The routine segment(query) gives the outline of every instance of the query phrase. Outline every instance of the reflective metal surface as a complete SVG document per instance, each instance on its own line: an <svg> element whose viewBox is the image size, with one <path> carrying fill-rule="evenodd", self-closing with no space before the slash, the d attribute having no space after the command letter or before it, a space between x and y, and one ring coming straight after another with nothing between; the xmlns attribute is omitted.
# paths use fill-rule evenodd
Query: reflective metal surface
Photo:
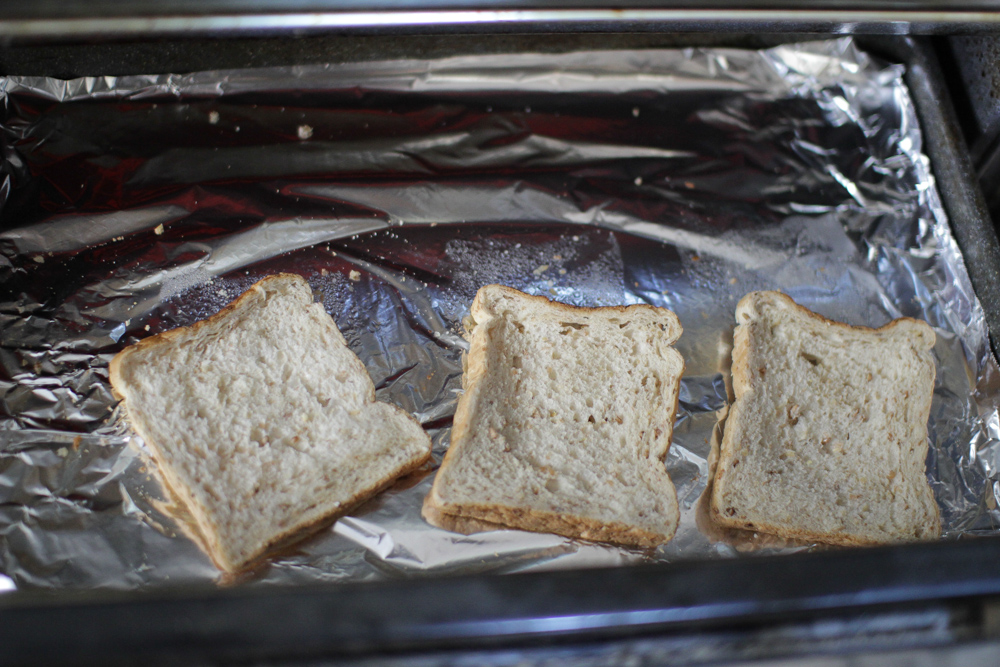
<svg viewBox="0 0 1000 667"><path fill-rule="evenodd" d="M872 60L847 39L751 51L729 49L510 55L63 81L36 77L3 79L3 206L0 218L0 567L13 587L136 587L215 579L219 575L185 532L183 509L170 505L140 440L117 417L107 380L107 362L126 343L215 313L260 277L281 270L304 274L374 378L379 396L412 412L434 436L436 461L445 450L461 374L461 321L478 287L495 281L578 305L649 303L674 309L686 330L677 346L687 361L674 440L667 463L683 509L677 538L654 552L640 552L509 530L465 537L429 527L418 514L432 476L412 476L336 523L332 528L246 576L256 583L356 580L446 572L509 571L794 551L813 547L711 526L701 506L717 419L727 405L728 357L736 301L752 289L780 289L827 317L876 327L898 316L920 317L936 328L938 376L931 416L928 473L941 508L946 537L995 532L998 452L997 372L983 318L933 184L901 68Z"/></svg>
<svg viewBox="0 0 1000 667"><path fill-rule="evenodd" d="M1000 27L1000 6L993 0L942 4L930 2L888 3L882 7L829 2L806 7L793 3L743 3L690 6L662 3L658 6L553 8L545 7L477 8L473 2L464 8L351 7L338 3L266 6L272 3L226 3L220 7L207 3L167 2L129 6L123 11L120 3L95 7L95 3L82 3L53 12L20 10L5 15L0 9L0 36L10 39L76 39L84 37L113 38L163 36L189 36L193 34L296 34L336 30L425 31L502 31L512 29L543 32L563 32L568 30L639 31L794 32L894 35L996 32Z"/></svg>

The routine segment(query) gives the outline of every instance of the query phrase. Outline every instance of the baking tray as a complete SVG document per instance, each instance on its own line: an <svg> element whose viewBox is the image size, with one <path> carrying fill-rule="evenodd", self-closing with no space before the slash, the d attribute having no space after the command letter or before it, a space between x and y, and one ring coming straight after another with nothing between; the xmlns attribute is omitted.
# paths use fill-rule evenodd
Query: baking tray
<svg viewBox="0 0 1000 667"><path fill-rule="evenodd" d="M16 593L0 598L0 642L8 659L25 662L64 661L69 650L80 661L187 657L243 659L282 655L345 655L429 647L469 647L560 636L581 640L724 624L760 622L792 615L886 605L904 605L1000 594L1000 539L985 538L972 541L716 562L682 563L591 571L446 578L335 586L223 590L200 586L141 594L100 591L69 594ZM926 42L897 39L861 46L907 64L907 82L921 117L928 152L954 233L966 257L971 279L985 310L995 345L1000 303L997 292L1000 254L963 150L941 78Z"/></svg>

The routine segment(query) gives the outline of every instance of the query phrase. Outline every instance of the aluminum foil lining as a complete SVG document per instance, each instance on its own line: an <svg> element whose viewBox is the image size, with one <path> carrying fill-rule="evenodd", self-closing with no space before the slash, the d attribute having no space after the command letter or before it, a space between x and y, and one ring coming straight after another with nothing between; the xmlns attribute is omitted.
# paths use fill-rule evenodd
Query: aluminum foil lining
<svg viewBox="0 0 1000 667"><path fill-rule="evenodd" d="M674 439L667 463L683 511L676 539L651 553L516 531L460 535L429 527L418 513L434 473L408 477L317 536L274 558L244 579L247 585L417 576L446 572L490 572L726 557L817 548L759 534L716 530L705 518L703 497L718 417L728 404L727 375L736 301L751 289L781 289L812 310L841 321L877 327L900 315L923 318L936 330L937 380L929 426L928 474L941 509L946 538L998 531L998 377L984 319L939 200L901 67L877 61L843 39L754 50L704 49L504 55L64 81L29 77L0 78L3 98L0 250L0 589L43 587L142 587L219 580L219 573L186 533L187 519L162 490L145 446L119 417L108 383L107 362L122 347L151 334L206 318L264 275L289 270L305 276L375 380L379 397L413 413L433 436L436 461L446 449L461 375L461 322L478 287L495 282L578 305L651 303L677 312L685 331L677 347L687 361Z"/></svg>

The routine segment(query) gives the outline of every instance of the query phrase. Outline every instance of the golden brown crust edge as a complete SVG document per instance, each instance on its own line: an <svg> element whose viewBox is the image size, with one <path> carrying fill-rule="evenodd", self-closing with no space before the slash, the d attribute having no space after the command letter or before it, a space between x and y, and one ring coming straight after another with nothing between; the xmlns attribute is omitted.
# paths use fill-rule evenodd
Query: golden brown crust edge
<svg viewBox="0 0 1000 667"><path fill-rule="evenodd" d="M462 393L458 399L451 432L450 443L437 472L431 489L425 499L425 506L429 501L440 507L438 492L439 483L443 471L447 470L450 463L457 456L457 452L464 446L465 437L470 427L470 414L474 400L478 394L480 381L487 371L485 337L475 337L475 330L484 325L474 318L481 307L478 291L470 310L475 322L473 329L465 331L470 343L469 352L463 355Z"/></svg>
<svg viewBox="0 0 1000 667"><path fill-rule="evenodd" d="M679 339L683 332L683 328L676 314L668 309L647 304L618 305L614 306L596 306L592 307L580 306L558 302L541 295L531 295L508 286L497 284L490 284L479 289L470 309L470 313L477 309L482 309L482 296L488 289L498 289L509 296L535 303L549 306L568 313L574 313L587 314L605 312L623 314L638 311L648 312L660 316L668 313L671 323L670 330L676 333L668 338L667 344L672 345Z"/></svg>
<svg viewBox="0 0 1000 667"><path fill-rule="evenodd" d="M721 526L768 533L791 539L813 541L842 546L872 546L907 540L869 540L849 535L791 529L763 521L751 522L736 520L725 516L720 510L720 481L724 469L723 462L732 459L733 435L735 429L729 426L737 423L741 417L742 405L741 399L751 382L749 368L749 333L739 321L734 337L732 372L735 399L728 414L713 482L710 510L712 521ZM901 323L908 322L918 324L934 337L934 332L926 322L912 318L898 318L876 329L834 321L808 309L781 292L750 292L738 302L736 312L740 313L746 303L760 295L770 295L775 296L802 314L827 324L848 330L870 333L890 331ZM926 539L935 539L941 535L940 510L928 486L925 491L931 494L930 505L934 510L934 522ZM922 413L922 422L926 424L931 409L932 397L928 397ZM922 459L926 458L928 447L925 437L922 448ZM927 346L928 351L933 345L933 337Z"/></svg>
<svg viewBox="0 0 1000 667"><path fill-rule="evenodd" d="M317 508L319 516L305 515L304 519L274 537L246 558L238 562L227 560L218 537L218 533L206 510L181 481L154 439L150 437L140 416L129 414L127 420L148 446L163 480L166 491L187 508L195 522L198 533L202 536L207 554L218 568L228 573L236 573L245 569L273 549L283 547L308 536L323 524L342 516L389 486L397 479L425 465L431 455L430 446L420 459L411 462L335 507ZM235 312L262 293L267 283L291 278L307 284L304 278L295 274L281 273L266 277L255 283L236 299L214 315L185 327L179 327L144 339L118 353L109 364L109 375L114 395L123 401L128 409L128 387L122 376L122 366L136 353L149 350L171 342L178 337L189 335ZM368 378L368 403L376 402L374 387L362 362L355 355L352 361ZM420 424L411 415L394 405L386 404L421 428ZM330 325L336 327L331 317Z"/></svg>
<svg viewBox="0 0 1000 667"><path fill-rule="evenodd" d="M732 381L735 398L727 414L725 427L716 464L716 469L712 484L712 495L710 507L712 519L721 525L731 527L746 528L745 522L734 522L725 517L719 509L721 481L724 468L723 462L732 458L734 429L730 426L740 419L743 406L742 398L750 381L748 370L748 357L749 351L748 330L741 325L736 326L732 352ZM737 307L737 312L747 297L745 295Z"/></svg>
<svg viewBox="0 0 1000 667"><path fill-rule="evenodd" d="M933 347L936 336L930 326L924 321L909 317L897 318L876 329L861 325L854 325L830 319L799 304L790 297L782 292L774 290L749 292L737 304L736 310L737 314L754 299L773 296L808 318L822 322L830 326L863 333L886 333L905 323L918 325L920 329L931 335L929 341L925 338L925 342L929 342L928 349Z"/></svg>
<svg viewBox="0 0 1000 667"><path fill-rule="evenodd" d="M594 308L578 307L549 300L545 297L525 294L516 289L501 285L488 285L478 291L470 310L475 326L467 335L470 341L470 349L465 357L463 379L463 393L459 398L453 422L451 444L446 452L431 489L423 502L422 515L433 525L451 531L450 526L462 525L459 521L440 517L456 517L465 521L481 521L489 525L535 532L547 532L569 537L641 547L654 547L672 540L679 522L679 507L670 534L662 534L622 524L602 522L581 517L521 508L472 504L450 504L443 501L438 493L438 485L442 473L465 444L466 433L471 429L471 416L478 394L480 382L488 370L486 361L487 337L474 335L487 323L487 318L477 317L483 310L482 297L486 288L498 288L508 295L558 307L569 312L611 311L624 314L631 308L650 310L659 315L665 312L670 314L676 334L670 340L670 345L680 337L683 329L674 312L645 304L629 306L605 306ZM684 358L677 352L681 367L676 382L673 411L675 417L679 399L679 385L684 369ZM665 460L672 440L673 420L669 420L667 444L658 460Z"/></svg>
<svg viewBox="0 0 1000 667"><path fill-rule="evenodd" d="M554 534L569 538L616 544L631 547L652 548L670 541L676 532L676 527L667 535L615 522L598 521L575 515L535 510L529 508L509 507L500 505L460 504L438 505L428 496L423 506L430 510L421 514L433 524L449 530L448 525L436 524L430 518L442 515L456 517L465 521L474 520L498 527L493 529L511 529Z"/></svg>
<svg viewBox="0 0 1000 667"><path fill-rule="evenodd" d="M479 519L471 518L447 513L439 509L428 501L426 497L421 510L422 517L431 525L452 532L468 535L483 532L490 532L511 529L507 526Z"/></svg>

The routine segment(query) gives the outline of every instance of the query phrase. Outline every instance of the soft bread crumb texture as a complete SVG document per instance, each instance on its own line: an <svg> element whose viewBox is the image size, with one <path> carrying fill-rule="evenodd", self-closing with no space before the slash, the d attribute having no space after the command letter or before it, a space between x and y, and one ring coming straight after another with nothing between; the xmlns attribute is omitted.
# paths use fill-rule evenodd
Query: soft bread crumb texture
<svg viewBox="0 0 1000 667"><path fill-rule="evenodd" d="M726 422L710 505L714 519L723 525L772 533L785 537L848 545L862 545L937 538L940 534L939 510L926 477L927 426L935 379L935 366L931 351L936 335L926 323L908 318L898 319L877 330L834 323L800 306L780 292L753 292L744 297L737 306L733 358L734 404Z"/></svg>
<svg viewBox="0 0 1000 667"><path fill-rule="evenodd" d="M114 390L124 398L130 422L151 447L167 486L189 507L216 565L227 571L238 570L269 548L369 497L398 476L421 465L430 456L430 441L419 425L399 408L375 401L374 387L363 365L351 351L322 304L314 303L309 285L299 276L280 274L258 282L226 309L204 321L150 338L122 351L110 364Z"/></svg>
<svg viewBox="0 0 1000 667"><path fill-rule="evenodd" d="M463 381L464 391L456 412L451 445L423 507L425 519L443 528L475 524L455 518L474 519L521 529L637 546L653 546L670 540L679 520L676 494L664 464L672 433L684 360L671 345L681 335L681 326L672 311L648 306L576 308L494 284L480 289L473 303L468 324L470 344Z"/></svg>

